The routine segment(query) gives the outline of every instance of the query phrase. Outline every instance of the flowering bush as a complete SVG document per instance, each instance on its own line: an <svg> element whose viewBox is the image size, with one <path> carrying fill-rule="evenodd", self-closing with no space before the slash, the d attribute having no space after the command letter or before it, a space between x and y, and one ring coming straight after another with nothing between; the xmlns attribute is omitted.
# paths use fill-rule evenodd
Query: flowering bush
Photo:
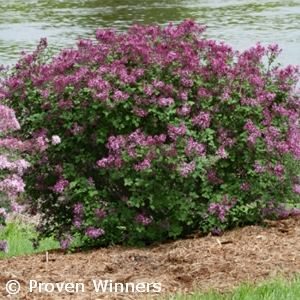
<svg viewBox="0 0 300 300"><path fill-rule="evenodd" d="M7 218L7 211L6 209L10 207L10 202L17 197L19 193L24 191L25 184L22 179L22 176L25 170L29 167L29 163L25 160L20 158L19 155L23 147L23 143L9 134L13 131L21 128L16 118L13 110L4 105L0 105L0 178L0 232L4 229L5 222ZM8 244L6 240L0 242L0 250L8 251ZM12 209L21 207L16 202L12 202Z"/></svg>
<svg viewBox="0 0 300 300"><path fill-rule="evenodd" d="M32 153L36 147L32 142L28 140L24 143L13 135L13 131L20 129L20 125L16 118L13 110L4 105L0 105L0 135L1 133L0 142L0 232L4 230L8 216L8 211L19 213L21 213L26 209L26 205L21 205L14 201L18 197L20 193L24 192L25 183L23 181L22 177L25 171L30 166L29 162L20 157L25 152ZM0 249L8 253L8 241L3 239L0 243ZM53 136L52 139L52 143L55 144L59 143L59 137Z"/></svg>
<svg viewBox="0 0 300 300"><path fill-rule="evenodd" d="M43 217L39 229L41 237L55 233L64 250L71 247L75 235L88 247L123 242L133 244L149 242L169 237L177 238L197 229L218 234L227 228L241 224L259 222L264 216L262 210L271 200L275 207L288 200L299 201L299 181L300 135L298 124L300 101L295 89L299 74L299 69L291 66L282 69L271 65L279 53L278 46L263 47L259 44L240 54L225 44L201 38L205 28L188 19L176 27L171 24L165 28L154 26L133 26L125 33L117 35L114 30L97 30L96 35L97 42L79 39L76 49L65 49L52 58L48 54L47 42L43 39L33 54L25 54L1 83L0 96L14 110L22 126L19 137L34 139L40 148L30 160L32 167L26 175L27 192L32 213L41 213ZM262 63L264 57L268 57L268 65Z"/></svg>

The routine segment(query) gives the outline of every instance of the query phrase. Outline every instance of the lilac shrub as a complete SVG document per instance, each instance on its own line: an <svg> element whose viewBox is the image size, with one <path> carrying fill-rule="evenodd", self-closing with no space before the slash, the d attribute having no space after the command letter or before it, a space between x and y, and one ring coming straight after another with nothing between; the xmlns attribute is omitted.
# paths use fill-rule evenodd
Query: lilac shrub
<svg viewBox="0 0 300 300"><path fill-rule="evenodd" d="M3 203L5 200L5 196L10 199L15 198L19 193L24 191L24 184L21 177L26 169L29 167L29 163L23 159L18 159L17 152L20 152L24 145L20 141L8 135L12 131L20 129L20 125L15 117L14 111L6 106L0 104L0 132L1 136L0 141L0 180L0 187L1 199Z"/></svg>
<svg viewBox="0 0 300 300"><path fill-rule="evenodd" d="M13 134L21 128L13 110L6 105L3 100L3 104L0 104L0 231L4 230L6 221L9 215L8 211L19 213L21 213L26 209L26 205L21 205L15 201L20 194L24 192L25 184L22 178L25 172L30 166L29 162L21 156L25 154L34 154L36 150L41 151L41 148L35 145L29 140L23 142ZM8 241L0 241L0 249L8 253ZM0 71L4 71L1 67Z"/></svg>
<svg viewBox="0 0 300 300"><path fill-rule="evenodd" d="M64 249L71 248L76 236L87 246L105 245L123 242L129 244L146 243L167 238L177 238L197 229L218 234L227 228L262 221L262 210L272 198L275 207L287 201L299 202L299 179L300 135L298 122L300 101L295 89L299 76L299 68L290 66L283 68L271 65L280 52L277 45L264 47L259 44L241 53L234 51L230 46L201 37L206 28L189 19L176 26L132 26L126 33L116 34L114 30L101 29L96 32L97 42L80 39L76 48L65 49L55 56L49 55L46 39L42 39L35 52L31 54L24 53L8 75L1 80L0 96L15 112L21 125L20 138L35 140L39 147L34 156L30 156L31 167L25 178L31 214L40 213L42 217L39 229L41 238L55 234ZM268 64L263 64L264 57L268 57Z"/></svg>
<svg viewBox="0 0 300 300"><path fill-rule="evenodd" d="M6 210L11 206L12 211L15 209L20 210L22 207L13 201L21 192L24 192L25 185L22 179L23 172L29 167L29 162L19 157L20 153L26 146L19 140L11 136L11 132L20 129L20 125L15 117L14 111L6 106L0 104L0 177L0 226L2 231L3 229L8 215ZM0 242L0 249L8 253L8 242L5 240Z"/></svg>

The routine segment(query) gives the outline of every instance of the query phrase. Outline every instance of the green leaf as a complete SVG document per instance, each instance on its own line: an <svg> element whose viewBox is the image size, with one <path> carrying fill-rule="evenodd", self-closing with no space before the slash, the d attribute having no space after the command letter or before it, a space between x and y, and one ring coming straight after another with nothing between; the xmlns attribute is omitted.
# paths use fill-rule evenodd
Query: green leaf
<svg viewBox="0 0 300 300"><path fill-rule="evenodd" d="M78 183L77 181L72 181L70 184L70 189L74 188Z"/></svg>
<svg viewBox="0 0 300 300"><path fill-rule="evenodd" d="M92 197L96 195L98 195L98 191L96 190L92 191L89 191L89 196Z"/></svg>
<svg viewBox="0 0 300 300"><path fill-rule="evenodd" d="M126 186L130 186L134 183L133 182L132 178L125 178L124 181L124 185Z"/></svg>

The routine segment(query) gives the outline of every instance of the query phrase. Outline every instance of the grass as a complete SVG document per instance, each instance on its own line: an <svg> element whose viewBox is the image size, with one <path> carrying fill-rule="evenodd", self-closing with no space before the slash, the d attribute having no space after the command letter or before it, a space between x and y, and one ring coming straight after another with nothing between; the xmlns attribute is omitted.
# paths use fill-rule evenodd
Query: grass
<svg viewBox="0 0 300 300"><path fill-rule="evenodd" d="M41 252L46 251L52 249L56 249L60 247L59 243L52 238L49 238L42 240L38 249L34 250L32 243L30 239L38 237L35 231L34 225L22 224L19 220L14 222L7 222L6 227L3 231L0 231L0 240L8 240L8 253L3 252L5 251L0 251L0 259L28 254L32 254Z"/></svg>
<svg viewBox="0 0 300 300"><path fill-rule="evenodd" d="M289 299L293 300L300 299L300 275L296 275L290 280L283 276L277 277L270 277L270 279L266 281L262 281L261 284L256 285L249 283L244 283L239 285L237 289L230 291L226 293L220 293L212 289L210 292L203 292L195 290L193 295L179 294L175 296L170 296L167 298L162 298L161 300L165 299L172 300L261 300L285 300Z"/></svg>

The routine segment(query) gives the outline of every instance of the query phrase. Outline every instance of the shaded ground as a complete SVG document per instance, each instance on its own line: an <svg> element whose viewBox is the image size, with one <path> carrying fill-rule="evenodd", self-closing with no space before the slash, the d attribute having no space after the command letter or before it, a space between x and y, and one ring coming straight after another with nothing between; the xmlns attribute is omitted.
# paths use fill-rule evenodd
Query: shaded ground
<svg viewBox="0 0 300 300"><path fill-rule="evenodd" d="M46 254L29 255L0 260L0 298L5 300L8 294L5 289L6 282L10 280L18 280L22 286L19 294L10 296L6 299L90 299L141 299L145 297L153 298L181 291L192 291L194 285L204 289L215 288L222 292L237 285L241 282L248 280L255 282L269 276L283 273L289 276L297 273L300 268L300 216L295 216L279 222L269 222L268 228L252 226L234 230L226 233L220 237L209 236L203 237L194 236L188 239L166 244L161 244L141 249L117 246L99 249L84 253L77 253L70 255L57 251L48 251L48 262L46 262ZM60 292L56 286L54 292L47 293L43 285L40 294L36 288L33 293L29 292L29 280L35 280L40 283L64 283L84 283L78 286L78 292L68 293L64 291ZM138 285L140 292L133 292L113 293L109 292L110 283L114 292L114 282L122 283L125 289L127 283L134 283L136 289L138 283L161 283L161 292L157 293L158 286L149 285L149 293L143 292L148 286ZM95 291L93 280L98 284L99 280L108 280L108 290L104 293ZM133 285L129 285L129 291L132 290ZM85 291L81 292L83 284ZM50 284L47 290L51 290Z"/></svg>

